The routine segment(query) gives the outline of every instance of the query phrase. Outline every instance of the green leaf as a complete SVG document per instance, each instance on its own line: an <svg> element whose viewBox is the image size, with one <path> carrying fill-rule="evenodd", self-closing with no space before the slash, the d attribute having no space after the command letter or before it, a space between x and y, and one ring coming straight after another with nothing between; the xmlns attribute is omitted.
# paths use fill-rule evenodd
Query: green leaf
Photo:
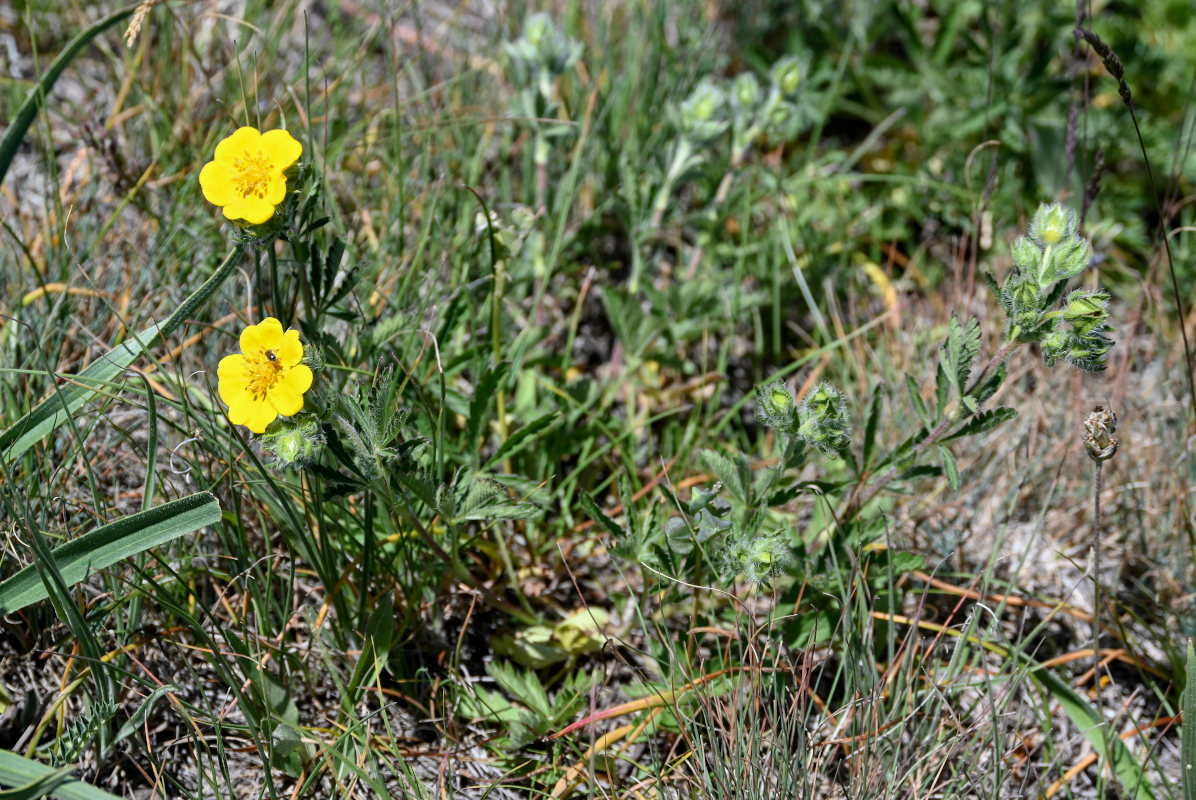
<svg viewBox="0 0 1196 800"><path fill-rule="evenodd" d="M905 375L907 388L913 408L924 426L928 428L932 427L928 410L915 381L908 373Z"/></svg>
<svg viewBox="0 0 1196 800"><path fill-rule="evenodd" d="M537 435L543 432L556 422L560 412L552 411L535 419L511 435L498 449L486 464L486 470L535 442Z"/></svg>
<svg viewBox="0 0 1196 800"><path fill-rule="evenodd" d="M960 486L960 475L956 461L949 449L940 444L937 449L941 458L944 471L948 479L949 484L952 490L958 490Z"/></svg>
<svg viewBox="0 0 1196 800"><path fill-rule="evenodd" d="M6 430L0 433L0 461L11 464L35 444L42 440L106 386L111 384L139 356L165 339L198 309L216 290L234 269L241 251L239 246L234 248L218 268L164 323L146 328L130 342L121 343L93 362L69 383L56 387L53 393Z"/></svg>
<svg viewBox="0 0 1196 800"><path fill-rule="evenodd" d="M7 751L0 750L0 784L17 788L0 793L3 800L29 800L46 795L63 800L119 800L115 796L65 774L70 770L55 770L42 764Z"/></svg>
<svg viewBox="0 0 1196 800"><path fill-rule="evenodd" d="M703 450L700 455L704 464L726 488L729 494L737 500L746 503L748 488L751 484L751 478L750 465L745 457L741 455L733 460L713 450Z"/></svg>
<svg viewBox="0 0 1196 800"><path fill-rule="evenodd" d="M579 490L579 500L582 508L593 521L607 530L616 540L622 539L625 534L622 528L600 508L592 496L584 490Z"/></svg>
<svg viewBox="0 0 1196 800"><path fill-rule="evenodd" d="M948 369L947 376L961 395L966 388L973 361L980 348L981 338L980 324L976 318L970 318L966 327L960 324L958 317L953 317L950 324L948 340L942 355Z"/></svg>
<svg viewBox="0 0 1196 800"><path fill-rule="evenodd" d="M981 412L968 419L962 426L941 441L945 442L978 434L988 431L1017 416L1017 410L1007 407L1001 407Z"/></svg>
<svg viewBox="0 0 1196 800"><path fill-rule="evenodd" d="M868 416L866 420L861 461L861 471L868 469L871 463L875 445L876 434L882 411L882 387L878 385L873 394Z"/></svg>
<svg viewBox="0 0 1196 800"><path fill-rule="evenodd" d="M43 102L62 73L92 39L107 29L131 16L137 6L132 6L105 17L77 34L65 47L42 76L38 84L31 88L0 142L0 183L1 185L18 149Z"/></svg>
<svg viewBox="0 0 1196 800"><path fill-rule="evenodd" d="M950 395L950 391L952 383L944 364L940 361L937 368L936 379L936 404L935 415L936 419L941 419L945 411ZM928 423L925 427L929 428L931 427Z"/></svg>
<svg viewBox="0 0 1196 800"><path fill-rule="evenodd" d="M495 504L479 506L456 516L454 522L473 521L514 520L521 520L533 518L540 513L540 509L530 503L495 503Z"/></svg>
<svg viewBox="0 0 1196 800"><path fill-rule="evenodd" d="M467 428L466 448L470 451L476 452L477 439L488 404L497 390L499 385L508 372L510 367L509 362L501 362L496 365L487 369L478 383L470 401Z"/></svg>
<svg viewBox="0 0 1196 800"><path fill-rule="evenodd" d="M125 558L158 546L205 526L215 524L221 517L219 503L211 493L201 492L115 521L94 530L53 550L52 556L65 581L70 585L80 583L92 574ZM46 588L34 565L29 565L0 584L0 615L12 613L48 597Z"/></svg>

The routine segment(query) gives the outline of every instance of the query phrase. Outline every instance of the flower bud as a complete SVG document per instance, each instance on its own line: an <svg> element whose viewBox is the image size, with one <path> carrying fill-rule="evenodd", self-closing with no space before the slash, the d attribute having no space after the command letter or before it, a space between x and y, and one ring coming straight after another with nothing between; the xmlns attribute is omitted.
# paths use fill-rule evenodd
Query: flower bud
<svg viewBox="0 0 1196 800"><path fill-rule="evenodd" d="M799 61L796 57L790 56L780 60L773 65L770 76L772 85L778 89L784 97L791 98L796 95L801 86L803 78L803 71Z"/></svg>
<svg viewBox="0 0 1196 800"><path fill-rule="evenodd" d="M1109 295L1102 291L1093 292L1082 290L1076 290L1069 295L1062 316L1078 334L1084 335L1104 326L1109 316L1108 306L1109 300Z"/></svg>
<svg viewBox="0 0 1196 800"><path fill-rule="evenodd" d="M792 392L783 382L776 381L768 385L756 387L756 416L766 426L788 434L796 434L798 429L797 404Z"/></svg>
<svg viewBox="0 0 1196 800"><path fill-rule="evenodd" d="M799 436L827 456L836 457L849 443L847 431L849 422L845 400L841 392L826 383L819 383L807 395L799 410L800 425L798 431Z"/></svg>
<svg viewBox="0 0 1196 800"><path fill-rule="evenodd" d="M1077 237L1065 241L1052 251L1050 262L1043 271L1039 278L1039 282L1044 290L1060 280L1067 280L1077 275L1089 266L1092 260L1093 254L1091 246L1085 239Z"/></svg>
<svg viewBox="0 0 1196 800"><path fill-rule="evenodd" d="M746 71L735 78L732 89L732 102L737 111L750 111L756 107L761 100L762 94L761 87L755 75Z"/></svg>
<svg viewBox="0 0 1196 800"><path fill-rule="evenodd" d="M679 108L679 125L683 134L687 136L696 144L706 144L721 135L728 125L724 117L726 98L721 88L707 80L703 80L691 93Z"/></svg>
<svg viewBox="0 0 1196 800"><path fill-rule="evenodd" d="M274 458L281 467L299 469L307 467L314 463L318 450L326 441L320 423L316 420L308 418L297 421L281 422L263 437L262 442L264 447Z"/></svg>
<svg viewBox="0 0 1196 800"><path fill-rule="evenodd" d="M1057 245L1074 236L1078 229L1077 216L1073 210L1060 204L1041 204L1030 223L1028 233L1031 238L1042 247Z"/></svg>

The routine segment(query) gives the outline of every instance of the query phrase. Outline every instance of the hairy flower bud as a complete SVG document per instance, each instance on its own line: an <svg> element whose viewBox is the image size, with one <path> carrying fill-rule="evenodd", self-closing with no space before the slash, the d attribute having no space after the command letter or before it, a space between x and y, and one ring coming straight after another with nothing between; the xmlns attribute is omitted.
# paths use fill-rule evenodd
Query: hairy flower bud
<svg viewBox="0 0 1196 800"><path fill-rule="evenodd" d="M1075 212L1071 209L1060 204L1041 204L1028 226L1028 234L1034 241L1042 247L1057 245L1075 236L1078 229L1078 221Z"/></svg>
<svg viewBox="0 0 1196 800"><path fill-rule="evenodd" d="M756 386L756 416L766 426L791 435L797 433L799 424L796 401L791 390L782 382L776 381L766 386Z"/></svg>
<svg viewBox="0 0 1196 800"><path fill-rule="evenodd" d="M281 467L301 469L310 466L314 461L319 448L326 442L320 423L313 419L304 419L296 422L282 422L262 439L263 446L276 460Z"/></svg>
<svg viewBox="0 0 1196 800"><path fill-rule="evenodd" d="M1069 295L1061 317L1080 335L1088 334L1099 328L1103 331L1109 316L1108 305L1110 297L1105 291L1096 291L1076 290Z"/></svg>
<svg viewBox="0 0 1196 800"><path fill-rule="evenodd" d="M727 126L725 115L726 98L722 89L708 80L703 80L695 88L678 109L678 122L683 134L690 138L694 144L700 145L708 143L723 133Z"/></svg>
<svg viewBox="0 0 1196 800"><path fill-rule="evenodd" d="M770 76L772 85L778 89L784 97L791 98L796 95L801 86L803 79L803 72L800 62L796 57L790 56L777 61L772 68Z"/></svg>
<svg viewBox="0 0 1196 800"><path fill-rule="evenodd" d="M799 410L800 425L797 434L812 446L828 456L836 456L850 443L847 431L849 423L845 400L841 392L826 383L818 383L806 396Z"/></svg>
<svg viewBox="0 0 1196 800"><path fill-rule="evenodd" d="M762 92L759 82L753 73L745 72L736 77L733 83L731 95L732 103L737 111L750 112L761 102Z"/></svg>

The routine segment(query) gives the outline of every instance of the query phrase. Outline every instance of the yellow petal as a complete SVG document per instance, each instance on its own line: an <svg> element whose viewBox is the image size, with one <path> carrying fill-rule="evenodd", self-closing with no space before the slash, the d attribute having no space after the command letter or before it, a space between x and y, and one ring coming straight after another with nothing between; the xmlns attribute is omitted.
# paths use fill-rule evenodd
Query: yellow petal
<svg viewBox="0 0 1196 800"><path fill-rule="evenodd" d="M251 412L248 418L244 424L253 432L260 434L265 432L267 426L277 418L278 414L276 409L271 405L267 403L255 403L251 408Z"/></svg>
<svg viewBox="0 0 1196 800"><path fill-rule="evenodd" d="M261 135L261 146L270 159L274 167L281 171L290 167L301 157L303 150L302 145L285 130L278 129L269 131Z"/></svg>
<svg viewBox="0 0 1196 800"><path fill-rule="evenodd" d="M247 326L241 335L240 342L242 353L248 356L261 354L264 350L277 348L282 337L282 327L280 322L272 317L266 317L259 324Z"/></svg>
<svg viewBox="0 0 1196 800"><path fill-rule="evenodd" d="M229 405L233 405L230 399L244 392L248 384L248 378L245 360L241 355L231 355L222 359L218 367L218 392L222 400Z"/></svg>
<svg viewBox="0 0 1196 800"><path fill-rule="evenodd" d="M240 128L217 145L215 152L215 160L230 163L237 157L249 149L256 149L260 147L261 133L255 128L246 126Z"/></svg>
<svg viewBox="0 0 1196 800"><path fill-rule="evenodd" d="M225 206L236 201L237 197L234 172L228 165L221 162L213 161L206 164L202 169L199 176L201 190L205 198L211 203L218 206Z"/></svg>
<svg viewBox="0 0 1196 800"><path fill-rule="evenodd" d="M270 349L276 351L283 345L284 339L284 331L280 321L272 317L267 317L256 326L261 347Z"/></svg>
<svg viewBox="0 0 1196 800"><path fill-rule="evenodd" d="M268 391L268 398L278 413L288 416L296 415L303 407L304 403L302 394L291 390L285 382L281 381Z"/></svg>
<svg viewBox="0 0 1196 800"><path fill-rule="evenodd" d="M307 365L299 364L284 372L279 381L278 384L295 393L302 394L310 389L313 381L313 374L311 370Z"/></svg>
<svg viewBox="0 0 1196 800"><path fill-rule="evenodd" d="M279 362L285 367L293 367L302 361L304 349L300 341L298 330L291 329L284 333L282 339L275 352Z"/></svg>
<svg viewBox="0 0 1196 800"><path fill-rule="evenodd" d="M263 201L271 204L276 207L284 201L286 196L287 186L285 177L280 174L274 178L268 183Z"/></svg>
<svg viewBox="0 0 1196 800"><path fill-rule="evenodd" d="M274 214L276 204L272 204L253 195L248 198L237 198L235 202L223 207L224 216L231 221L242 220L253 225L259 225L269 221Z"/></svg>

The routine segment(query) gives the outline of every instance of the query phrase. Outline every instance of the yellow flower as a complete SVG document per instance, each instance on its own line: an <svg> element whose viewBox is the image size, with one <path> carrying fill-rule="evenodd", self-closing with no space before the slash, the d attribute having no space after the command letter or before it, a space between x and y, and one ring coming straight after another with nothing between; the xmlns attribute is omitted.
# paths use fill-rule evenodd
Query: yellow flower
<svg viewBox="0 0 1196 800"><path fill-rule="evenodd" d="M268 221L286 197L286 171L296 163L302 154L302 145L285 130L272 130L263 134L253 127L242 127L216 145L214 160L204 165L199 176L200 185L206 200L221 207L226 219L259 225Z"/></svg>
<svg viewBox="0 0 1196 800"><path fill-rule="evenodd" d="M232 423L246 425L254 433L263 433L268 425L279 415L292 416L303 408L303 394L312 386L313 374L309 367L301 363L305 351L296 330L284 331L278 319L267 318L259 324L248 326L240 336L240 353L222 358L218 368L218 394L229 407L228 416Z"/></svg>

